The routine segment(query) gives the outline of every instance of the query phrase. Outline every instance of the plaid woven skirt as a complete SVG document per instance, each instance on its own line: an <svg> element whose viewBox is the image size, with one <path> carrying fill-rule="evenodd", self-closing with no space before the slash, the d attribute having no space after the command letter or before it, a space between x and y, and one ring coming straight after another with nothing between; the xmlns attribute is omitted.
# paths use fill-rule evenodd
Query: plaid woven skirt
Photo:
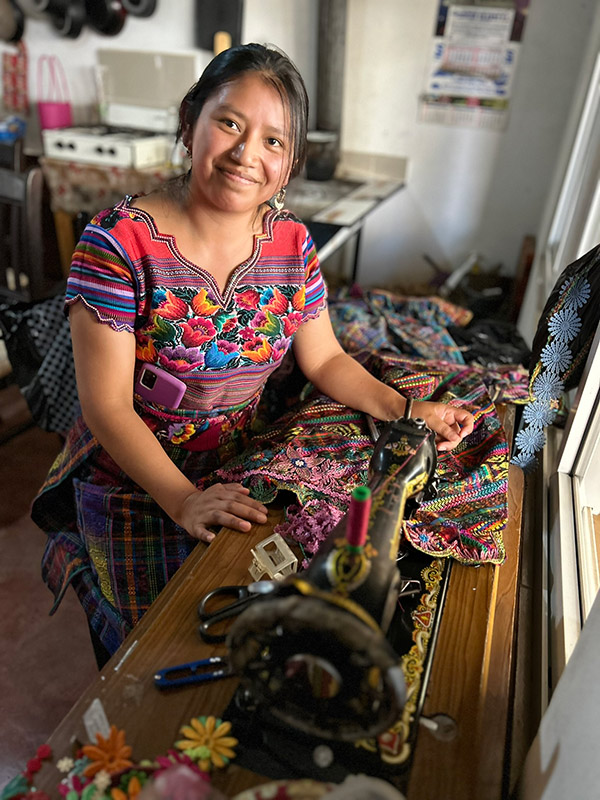
<svg viewBox="0 0 600 800"><path fill-rule="evenodd" d="M89 623L109 652L113 653L185 560L197 543L186 531L172 521L147 493L127 476L101 446L80 417L69 433L66 441L32 507L32 519L49 535L42 562L42 576L56 598L51 613L55 612L68 586L74 587L87 615ZM172 427L172 420L162 421L153 415L147 422L176 466L200 488L209 484L217 468L243 450L249 441L247 430L255 408L255 403L236 414L235 409L227 415L226 436L210 435L214 449L188 449L160 436L162 431ZM199 434L206 439L206 430Z"/></svg>

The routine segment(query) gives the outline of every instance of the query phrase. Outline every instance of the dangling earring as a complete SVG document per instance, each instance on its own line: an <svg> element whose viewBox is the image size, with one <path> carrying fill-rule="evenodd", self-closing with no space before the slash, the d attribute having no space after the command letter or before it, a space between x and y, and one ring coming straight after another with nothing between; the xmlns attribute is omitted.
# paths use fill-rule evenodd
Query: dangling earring
<svg viewBox="0 0 600 800"><path fill-rule="evenodd" d="M286 192L286 188L282 187L278 193L272 197L269 202L270 206L280 212L283 209L285 201Z"/></svg>

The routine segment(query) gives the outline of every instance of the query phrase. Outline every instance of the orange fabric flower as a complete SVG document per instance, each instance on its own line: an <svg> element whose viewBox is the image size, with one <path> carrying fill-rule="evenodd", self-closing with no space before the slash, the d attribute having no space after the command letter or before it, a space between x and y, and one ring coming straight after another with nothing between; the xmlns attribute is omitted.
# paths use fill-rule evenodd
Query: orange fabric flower
<svg viewBox="0 0 600 800"><path fill-rule="evenodd" d="M111 800L135 800L139 794L142 788L141 782L138 777L134 775L129 782L127 786L127 793L118 787L113 787L110 791Z"/></svg>
<svg viewBox="0 0 600 800"><path fill-rule="evenodd" d="M99 771L104 770L111 775L133 765L129 758L133 749L125 743L125 731L120 731L112 724L109 735L107 739L97 732L97 745L85 745L82 749L83 754L92 762L84 769L84 775L90 778L94 777Z"/></svg>

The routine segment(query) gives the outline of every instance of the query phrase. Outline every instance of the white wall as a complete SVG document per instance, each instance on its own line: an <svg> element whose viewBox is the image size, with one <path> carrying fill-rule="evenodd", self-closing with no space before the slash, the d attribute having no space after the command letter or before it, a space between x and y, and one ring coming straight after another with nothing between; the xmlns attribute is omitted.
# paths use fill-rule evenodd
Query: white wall
<svg viewBox="0 0 600 800"><path fill-rule="evenodd" d="M517 70L507 131L499 132L437 125L417 122L418 98L425 86L438 0L348 0L348 30L344 95L342 148L409 157L408 185L369 220L363 236L359 279L366 284L395 283L402 279L424 280L432 274L421 257L424 251L445 267L457 266L473 248L481 253L492 263L502 262L509 273L515 269L523 236L536 234L577 76L581 56L597 0L532 0Z"/></svg>

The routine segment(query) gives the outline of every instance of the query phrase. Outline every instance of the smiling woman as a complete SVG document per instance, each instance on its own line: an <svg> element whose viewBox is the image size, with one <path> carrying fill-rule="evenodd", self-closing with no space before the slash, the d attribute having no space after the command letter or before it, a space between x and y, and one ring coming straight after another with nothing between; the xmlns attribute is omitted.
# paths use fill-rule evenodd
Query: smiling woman
<svg viewBox="0 0 600 800"><path fill-rule="evenodd" d="M115 651L198 541L210 542L221 525L243 532L266 520L266 507L241 483L223 483L215 471L241 452L249 441L264 385L290 347L307 379L334 400L385 421L403 416L407 400L375 378L341 349L328 318L325 288L312 238L303 224L282 207L285 185L304 165L308 105L303 80L287 56L276 50L252 43L227 50L215 57L181 103L179 135L191 153L190 172L146 197L128 198L97 215L86 228L74 254L66 296L82 412L33 506L33 518L49 535L42 572L58 603L71 582L87 612L100 663ZM451 449L473 430L473 418L466 409L440 403L415 402L414 410L438 435L438 449ZM138 380L150 364L153 381Z"/></svg>

